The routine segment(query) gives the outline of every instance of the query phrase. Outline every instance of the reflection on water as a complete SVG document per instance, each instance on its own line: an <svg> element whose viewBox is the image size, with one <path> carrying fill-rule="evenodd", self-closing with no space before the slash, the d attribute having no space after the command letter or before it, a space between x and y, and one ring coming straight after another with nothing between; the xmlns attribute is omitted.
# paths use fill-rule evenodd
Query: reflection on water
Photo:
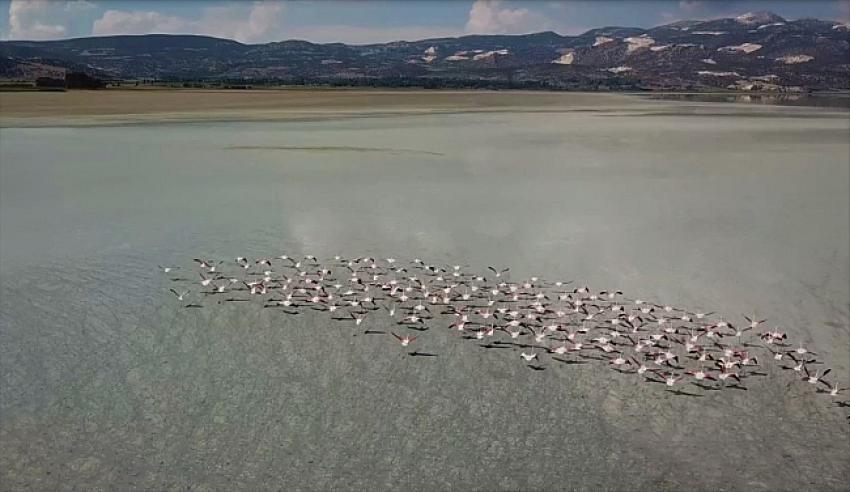
<svg viewBox="0 0 850 492"><path fill-rule="evenodd" d="M714 102L794 106L802 106L850 109L850 93L808 94L771 94L767 93L753 94L729 93L664 93L662 94L646 94L641 96L648 99L696 102Z"/></svg>

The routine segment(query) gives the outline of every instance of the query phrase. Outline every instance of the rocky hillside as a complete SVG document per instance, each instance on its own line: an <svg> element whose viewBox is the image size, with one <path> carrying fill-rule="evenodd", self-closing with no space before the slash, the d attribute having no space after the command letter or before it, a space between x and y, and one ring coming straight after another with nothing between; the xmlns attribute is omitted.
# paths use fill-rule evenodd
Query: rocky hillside
<svg viewBox="0 0 850 492"><path fill-rule="evenodd" d="M330 83L335 84L444 87L449 86L534 87L596 89L640 88L659 89L817 90L850 89L850 24L810 19L789 21L766 11L707 21L682 21L654 28L602 27L572 37L549 32L515 36L482 35L369 45L319 44L296 40L253 45L209 37L178 35L113 36L38 42L10 41L0 42L0 78L22 79L69 70L83 70L98 76L115 79L149 79L179 81L266 83Z"/></svg>

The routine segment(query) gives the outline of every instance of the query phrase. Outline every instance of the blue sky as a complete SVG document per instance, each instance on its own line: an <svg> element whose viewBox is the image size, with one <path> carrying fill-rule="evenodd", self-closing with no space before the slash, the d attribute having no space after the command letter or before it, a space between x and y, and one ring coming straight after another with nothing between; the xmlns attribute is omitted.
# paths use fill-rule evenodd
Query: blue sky
<svg viewBox="0 0 850 492"><path fill-rule="evenodd" d="M294 39L304 39L317 42L367 43L480 33L514 34L552 30L564 34L576 34L591 28L612 25L649 27L681 19L700 19L731 16L754 10L771 10L787 18L815 17L823 19L850 21L850 0L575 0L555 1L533 0L271 0L252 1L204 0L0 0L0 39L55 39L95 35L161 33L184 33L212 35L252 43Z"/></svg>

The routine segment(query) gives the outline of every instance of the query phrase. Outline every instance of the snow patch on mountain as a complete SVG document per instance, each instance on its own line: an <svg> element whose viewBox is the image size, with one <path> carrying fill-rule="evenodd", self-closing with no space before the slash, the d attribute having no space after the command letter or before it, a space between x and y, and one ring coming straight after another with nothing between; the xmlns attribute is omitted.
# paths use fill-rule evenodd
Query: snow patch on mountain
<svg viewBox="0 0 850 492"><path fill-rule="evenodd" d="M742 52L748 54L760 50L762 47L762 45L753 43L743 43L743 44L732 46L719 47L717 51L734 52Z"/></svg>
<svg viewBox="0 0 850 492"><path fill-rule="evenodd" d="M597 36L593 45L593 47L601 46L602 45L613 42L616 40L613 38L602 36Z"/></svg>
<svg viewBox="0 0 850 492"><path fill-rule="evenodd" d="M570 65L574 63L575 59L575 52L569 52L564 54L558 58L552 61L551 63L555 64Z"/></svg>
<svg viewBox="0 0 850 492"><path fill-rule="evenodd" d="M642 37L628 37L623 40L628 44L627 52L631 53L632 52L644 48L648 47L654 44L656 42L653 38L641 36Z"/></svg>
<svg viewBox="0 0 850 492"><path fill-rule="evenodd" d="M485 59L492 58L498 55L503 56L508 55L508 49L501 49L499 50L486 51L480 50L475 50L475 54L472 59L478 61L476 60L481 60Z"/></svg>
<svg viewBox="0 0 850 492"><path fill-rule="evenodd" d="M806 63L815 59L813 56L802 54L796 55L787 55L782 57L776 58L776 61L786 64L795 64Z"/></svg>
<svg viewBox="0 0 850 492"><path fill-rule="evenodd" d="M697 74L701 76L722 77L740 77L739 73L732 71L719 72L715 71L698 71Z"/></svg>
<svg viewBox="0 0 850 492"><path fill-rule="evenodd" d="M740 15L735 18L735 21L741 24L751 26L769 24L773 23L784 22L785 19L771 12L765 11L760 11L758 12L750 12Z"/></svg>

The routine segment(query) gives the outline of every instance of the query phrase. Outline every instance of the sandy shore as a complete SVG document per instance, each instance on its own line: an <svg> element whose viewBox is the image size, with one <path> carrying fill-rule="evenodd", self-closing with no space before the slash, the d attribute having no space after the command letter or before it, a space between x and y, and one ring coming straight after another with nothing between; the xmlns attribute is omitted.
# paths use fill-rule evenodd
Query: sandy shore
<svg viewBox="0 0 850 492"><path fill-rule="evenodd" d="M336 112L376 112L389 113L419 111L434 112L460 110L498 110L521 106L538 108L619 106L632 99L622 94L547 93L543 92L361 90L257 90L253 91L160 89L162 90L120 90L52 92L12 92L0 93L0 117L5 122L21 119L50 119L59 118L75 120L94 118L102 120L129 119L142 119L146 116L171 117L192 116L207 119L247 112L274 117L293 116L331 111Z"/></svg>
<svg viewBox="0 0 850 492"><path fill-rule="evenodd" d="M643 114L682 104L638 97L634 94L520 91L450 91L339 89L277 89L244 91L224 90L154 89L129 89L123 90L48 92L0 92L0 127L96 126L172 122L225 121L302 121L346 118L486 112L588 112L620 115L624 113ZM776 107L761 105L720 105L715 103L689 102L696 112L736 115L743 111L752 116L773 116ZM810 113L822 117L830 111L844 118L847 114L836 109L796 107L785 109L800 117Z"/></svg>

